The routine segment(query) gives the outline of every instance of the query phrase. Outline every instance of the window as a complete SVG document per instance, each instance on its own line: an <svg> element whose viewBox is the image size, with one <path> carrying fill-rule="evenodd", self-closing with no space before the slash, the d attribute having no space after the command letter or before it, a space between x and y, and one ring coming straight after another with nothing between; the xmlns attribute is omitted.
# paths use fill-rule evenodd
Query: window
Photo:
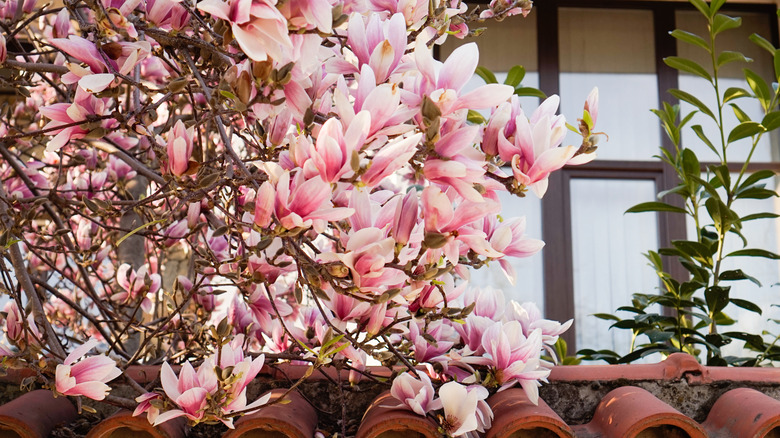
<svg viewBox="0 0 780 438"><path fill-rule="evenodd" d="M623 215L625 209L640 202L654 200L656 193L676 185L676 175L656 158L658 147L671 147L650 109L660 107L662 102L678 103L665 91L670 88L696 89L702 85L693 77L679 74L664 64L661 58L678 55L702 61L699 56L667 34L677 28L703 33L701 19L689 3L677 2L601 0L547 0L536 4L529 18L514 17L499 23L486 22L488 29L477 41L480 46L480 63L497 73L499 79L512 65L523 64L529 73L523 85L537 86L547 94L561 94L563 115L578 116L586 96L594 85L599 86L601 106L597 128L608 133L610 140L600 145L598 159L588 165L567 167L551 176L549 190L535 212L530 197L516 203L506 202L505 207L512 215L525 212L532 226L538 218L546 245L537 261L523 262L532 267L523 272L533 276L543 271L543 282L520 280L523 289L504 285L507 298L538 301L540 296L527 288L542 286L545 316L562 321L577 316L575 326L565 336L571 353L580 348L611 348L625 353L629 346L621 331L612 331L588 314L614 311L617 306L630 303L631 294L638 292L650 293L659 283L640 253L667 245L673 239L685 239L691 226L679 215L657 214ZM722 12L743 17L743 28L726 34L721 49L737 48L755 61L750 68L771 77L772 61L768 54L747 41L747 35L757 32L777 45L778 35L775 5L730 4ZM780 170L780 152L777 139L766 139L751 167ZM778 250L779 221L755 221L751 231L759 238L772 235L767 250ZM769 284L780 281L780 265L775 261L758 267ZM766 286L759 292L747 288L742 292L768 306L776 292ZM702 149L694 135L683 137L684 145L694 148L703 160L716 161L717 156ZM766 317L733 313L746 328L764 321ZM450 38L440 51L443 58L462 42ZM741 82L741 69L725 71L725 81ZM670 272L678 278L686 278L685 270L673 262ZM734 145L728 160L743 158L738 145ZM780 212L778 201L769 200L763 205ZM760 109L747 106L743 109L750 114ZM534 108L538 103L532 99L527 104ZM682 104L683 112L692 109Z"/></svg>

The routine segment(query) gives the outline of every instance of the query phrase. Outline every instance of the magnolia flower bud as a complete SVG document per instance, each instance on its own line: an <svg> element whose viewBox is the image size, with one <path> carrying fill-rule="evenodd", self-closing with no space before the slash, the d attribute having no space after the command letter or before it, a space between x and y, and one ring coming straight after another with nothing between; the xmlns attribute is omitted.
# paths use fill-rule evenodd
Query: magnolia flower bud
<svg viewBox="0 0 780 438"><path fill-rule="evenodd" d="M6 61L7 55L6 41L4 36L0 33L0 64L4 63Z"/></svg>

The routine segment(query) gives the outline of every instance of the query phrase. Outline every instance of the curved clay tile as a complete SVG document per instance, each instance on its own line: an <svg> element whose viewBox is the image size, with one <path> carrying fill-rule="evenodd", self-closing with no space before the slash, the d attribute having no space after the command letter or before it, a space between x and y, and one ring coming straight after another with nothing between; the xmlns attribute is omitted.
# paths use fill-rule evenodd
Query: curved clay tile
<svg viewBox="0 0 780 438"><path fill-rule="evenodd" d="M235 428L224 434L222 438L263 437L312 438L319 418L314 408L295 390L286 396L291 401L285 404L279 403L266 407L255 413L242 417L235 422ZM271 391L271 401L275 400L284 395L286 389L276 389Z"/></svg>
<svg viewBox="0 0 780 438"><path fill-rule="evenodd" d="M0 436L12 438L43 438L48 437L53 428L59 424L73 422L77 417L77 411L71 402L65 397L54 397L50 390L36 390L25 394L8 403L0 405Z"/></svg>
<svg viewBox="0 0 780 438"><path fill-rule="evenodd" d="M184 438L185 434L186 422L183 417L172 419L154 428L148 421L146 415L133 417L131 412L126 410L121 410L114 415L102 421L88 433L87 438L109 438L123 436L138 438Z"/></svg>
<svg viewBox="0 0 780 438"><path fill-rule="evenodd" d="M524 436L574 438L571 428L540 398L538 406L531 403L523 389L515 388L497 393L489 398L488 402L494 414L494 418L491 429L486 433L486 438L506 438Z"/></svg>
<svg viewBox="0 0 780 438"><path fill-rule="evenodd" d="M634 438L705 438L706 434L700 425L643 389L637 387L628 386L618 388L608 393L601 401L597 407L592 421L588 425L574 427L577 437Z"/></svg>
<svg viewBox="0 0 780 438"><path fill-rule="evenodd" d="M755 390L747 388L738 388L727 392L716 401L703 425L712 438L738 437L743 438L759 438L780 436L780 402Z"/></svg>
<svg viewBox="0 0 780 438"><path fill-rule="evenodd" d="M441 436L437 430L437 425L427 418L406 409L385 407L399 403L389 392L385 392L374 400L365 414L357 434L357 438L376 438L383 435L410 438L437 438Z"/></svg>

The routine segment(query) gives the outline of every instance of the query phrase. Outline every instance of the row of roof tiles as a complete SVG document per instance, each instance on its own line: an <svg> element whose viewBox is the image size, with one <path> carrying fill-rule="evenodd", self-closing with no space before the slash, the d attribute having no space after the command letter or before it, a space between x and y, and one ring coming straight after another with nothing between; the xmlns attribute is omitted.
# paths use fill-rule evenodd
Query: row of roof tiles
<svg viewBox="0 0 780 438"><path fill-rule="evenodd" d="M495 417L486 438L554 437L661 438L739 438L780 437L780 402L754 389L738 388L722 394L713 405L705 421L698 423L639 386L622 386L606 394L597 406L590 423L569 425L541 399L538 405L532 405L522 389L511 389L496 394L488 400ZM550 381L667 380L685 379L694 384L711 384L720 381L780 383L780 370L702 367L691 356L673 355L664 362L652 365L556 367ZM73 422L77 417L76 409L66 397L54 398L51 391L37 390L26 394L0 407L0 437L27 438L46 438L57 425ZM224 438L274 437L309 438L314 436L318 422L317 411L299 394L293 391L290 403L273 405L236 421L236 428L224 434ZM440 436L435 423L410 411L387 407L389 394L385 393L375 399L364 416L357 434L357 438L410 437L419 438ZM152 427L143 416L134 418L129 411L121 411L101 422L88 433L87 438L106 438L124 436L163 438L184 438L188 429L182 419L170 421L156 428ZM279 397L285 390L274 390L271 397Z"/></svg>

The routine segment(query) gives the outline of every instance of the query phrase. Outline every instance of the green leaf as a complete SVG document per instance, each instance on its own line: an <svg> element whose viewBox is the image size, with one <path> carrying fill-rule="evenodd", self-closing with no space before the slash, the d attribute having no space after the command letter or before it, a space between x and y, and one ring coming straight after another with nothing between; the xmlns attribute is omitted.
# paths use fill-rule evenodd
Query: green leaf
<svg viewBox="0 0 780 438"><path fill-rule="evenodd" d="M752 62L752 59L747 57L741 53L732 51L724 51L719 54L717 61L717 65L719 68L729 63L734 62Z"/></svg>
<svg viewBox="0 0 780 438"><path fill-rule="evenodd" d="M749 345L759 348L763 351L764 349L764 342L760 335L741 332L727 332L723 335L727 336L745 341Z"/></svg>
<svg viewBox="0 0 780 438"><path fill-rule="evenodd" d="M720 153L718 150L708 138L704 132L701 125L693 125L691 128L702 141L720 158Z"/></svg>
<svg viewBox="0 0 780 438"><path fill-rule="evenodd" d="M722 310L728 305L730 287L711 286L705 290L705 300L708 308L711 315L715 315Z"/></svg>
<svg viewBox="0 0 780 438"><path fill-rule="evenodd" d="M670 35L679 40L691 44L698 46L705 50L709 53L711 52L710 48L705 40L701 37L693 33L685 31L678 29L676 29L669 33Z"/></svg>
<svg viewBox="0 0 780 438"><path fill-rule="evenodd" d="M541 99L546 99L547 95L539 89L531 87L519 87L515 89L514 94L518 96L522 96L537 97Z"/></svg>
<svg viewBox="0 0 780 438"><path fill-rule="evenodd" d="M731 103L728 105L731 106L735 115L740 122L747 122L751 121L751 120L750 116L741 109L737 104Z"/></svg>
<svg viewBox="0 0 780 438"><path fill-rule="evenodd" d="M628 209L625 213L636 213L640 212L661 211L680 213L686 213L686 210L682 208L664 203L665 202L644 202L636 205Z"/></svg>
<svg viewBox="0 0 780 438"><path fill-rule="evenodd" d="M638 327L642 324L637 323L637 322L631 319L627 319L625 320L621 320L611 325L610 328L629 329L633 329Z"/></svg>
<svg viewBox="0 0 780 438"><path fill-rule="evenodd" d="M731 186L730 182L730 173L727 165L723 165L717 166L713 165L709 167L709 168L712 173L716 176L719 181L721 186L728 188Z"/></svg>
<svg viewBox="0 0 780 438"><path fill-rule="evenodd" d="M766 114L762 120L761 124L767 131L771 131L775 129L780 128L780 111L773 111Z"/></svg>
<svg viewBox="0 0 780 438"><path fill-rule="evenodd" d="M766 199L778 196L776 192L772 190L767 189L760 185L755 185L757 186L750 187L743 190L739 190L736 195L736 198L741 199Z"/></svg>
<svg viewBox="0 0 780 438"><path fill-rule="evenodd" d="M605 313L597 313L592 315L593 316L600 319L605 320L609 320L620 321L620 318L614 315Z"/></svg>
<svg viewBox="0 0 780 438"><path fill-rule="evenodd" d="M774 53L773 58L773 68L774 66L775 79L780 82L780 50Z"/></svg>
<svg viewBox="0 0 780 438"><path fill-rule="evenodd" d="M737 28L741 26L742 19L739 17L732 17L722 14L718 14L714 16L712 27L712 32L714 36L724 31Z"/></svg>
<svg viewBox="0 0 780 438"><path fill-rule="evenodd" d="M740 218L741 222L744 222L759 219L766 219L764 218L772 219L780 217L780 214L765 212L763 213L759 213L751 214L744 216Z"/></svg>
<svg viewBox="0 0 780 438"><path fill-rule="evenodd" d="M743 71L749 86L761 103L765 111L768 109L772 96L770 89L766 82L756 73L749 69L745 68Z"/></svg>
<svg viewBox="0 0 780 438"><path fill-rule="evenodd" d="M520 85L522 81L525 76L526 72L523 66L518 65L511 67L504 82L504 83L513 87L514 88Z"/></svg>
<svg viewBox="0 0 780 438"><path fill-rule="evenodd" d="M498 83L496 76L487 68L482 66L478 66L475 71L475 75L476 74L484 80L486 84L493 84Z"/></svg>
<svg viewBox="0 0 780 438"><path fill-rule="evenodd" d="M702 0L690 0L690 3L694 5L705 17L709 18L713 15L710 13L710 9L706 3Z"/></svg>
<svg viewBox="0 0 780 438"><path fill-rule="evenodd" d="M765 132L765 128L760 124L756 122L752 121L747 121L741 123L734 128L728 135L728 143L732 143L736 141L747 137L751 137L757 134Z"/></svg>
<svg viewBox="0 0 780 438"><path fill-rule="evenodd" d="M727 0L712 0L710 4L710 9L709 7L710 13L711 15L717 13L726 1Z"/></svg>
<svg viewBox="0 0 780 438"><path fill-rule="evenodd" d="M762 314L762 310L759 306L752 302L743 299L731 298L731 302L737 306L755 313Z"/></svg>
<svg viewBox="0 0 780 438"><path fill-rule="evenodd" d="M683 170L684 174L688 177L693 177L698 178L701 173L701 167L698 159L694 151L686 148L682 153L682 162Z"/></svg>
<svg viewBox="0 0 780 438"><path fill-rule="evenodd" d="M671 89L667 91L675 97L692 105L697 108L697 109L711 118L715 120L716 119L714 115L710 109L702 102L697 98L689 93L678 89Z"/></svg>
<svg viewBox="0 0 780 438"><path fill-rule="evenodd" d="M674 332L661 331L657 329L653 329L643 333L649 338L650 342L655 343L659 343L666 342L674 336Z"/></svg>
<svg viewBox="0 0 780 438"><path fill-rule="evenodd" d="M486 120L480 113L474 110L468 110L467 121L474 124L483 124L487 121Z"/></svg>
<svg viewBox="0 0 780 438"><path fill-rule="evenodd" d="M767 169L762 169L764 170L759 170L749 175L741 185L740 184L739 190L746 188L751 186L757 182L766 179L771 178L775 176L775 172L771 170Z"/></svg>
<svg viewBox="0 0 780 438"><path fill-rule="evenodd" d="M767 40L758 34L754 33L749 38L750 42L751 41L760 47L766 50L773 56L776 50L772 43Z"/></svg>
<svg viewBox="0 0 780 438"><path fill-rule="evenodd" d="M689 59L675 56L664 58L664 61L669 67L698 76L706 79L710 82L712 82L712 77L703 67L694 61Z"/></svg>
<svg viewBox="0 0 780 438"><path fill-rule="evenodd" d="M731 281L748 280L761 287L761 283L753 277L746 274L740 269L736 269L722 272L719 276L719 279L723 281Z"/></svg>
<svg viewBox="0 0 780 438"><path fill-rule="evenodd" d="M705 202L705 206L714 223L715 228L720 232L729 229L731 225L733 216L735 216L728 207L719 199L712 197Z"/></svg>
<svg viewBox="0 0 780 438"><path fill-rule="evenodd" d="M158 219L142 225L134 229L120 238L116 243L115 245L118 247L125 240L143 229L156 224L164 222L164 220L162 219Z"/></svg>
<svg viewBox="0 0 780 438"><path fill-rule="evenodd" d="M619 363L629 363L646 356L657 352L661 352L668 351L671 347L664 344L651 344L651 345L636 350L620 358Z"/></svg>
<svg viewBox="0 0 780 438"><path fill-rule="evenodd" d="M739 256L759 257L766 258L774 260L780 260L780 255L774 253L766 250L753 248L755 249L744 249L735 251L727 255L726 257Z"/></svg>
<svg viewBox="0 0 780 438"><path fill-rule="evenodd" d="M724 94L723 101L724 104L732 100L744 97L751 97L751 94L746 90L742 88L736 87L731 87L726 90Z"/></svg>
<svg viewBox="0 0 780 438"><path fill-rule="evenodd" d="M232 92L225 90L220 90L220 94L224 97L231 100L235 100L236 98L236 97Z"/></svg>

